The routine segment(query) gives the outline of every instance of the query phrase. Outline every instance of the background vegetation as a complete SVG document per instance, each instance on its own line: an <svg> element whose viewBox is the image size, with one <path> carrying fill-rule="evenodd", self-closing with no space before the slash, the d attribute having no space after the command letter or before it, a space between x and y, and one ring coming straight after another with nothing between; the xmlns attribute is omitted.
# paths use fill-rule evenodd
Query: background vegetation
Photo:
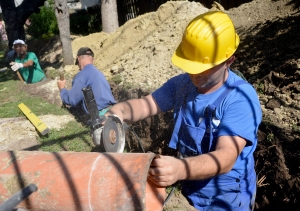
<svg viewBox="0 0 300 211"><path fill-rule="evenodd" d="M30 16L29 21L30 24L26 24L27 30L26 28L26 33L33 39L50 38L55 35L59 35L59 31L55 14L54 0L47 0L44 6L40 7L40 13L34 13ZM76 11L74 10L70 10L70 30L71 34L83 35L87 35L91 33L99 32L102 30L101 23L101 8L100 5Z"/></svg>
<svg viewBox="0 0 300 211"><path fill-rule="evenodd" d="M55 35L55 34L59 34L59 31L55 14L54 9L54 1L52 0L48 0L45 4L44 6L40 7L40 12L38 13L34 13L30 16L29 21L30 22L26 25L27 27L26 33L32 37L33 39L48 38L49 38Z"/></svg>

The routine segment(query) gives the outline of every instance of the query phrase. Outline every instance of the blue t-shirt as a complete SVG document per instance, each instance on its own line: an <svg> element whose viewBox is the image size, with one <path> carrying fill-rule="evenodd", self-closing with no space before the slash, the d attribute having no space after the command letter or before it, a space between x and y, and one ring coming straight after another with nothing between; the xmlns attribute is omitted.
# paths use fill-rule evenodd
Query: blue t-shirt
<svg viewBox="0 0 300 211"><path fill-rule="evenodd" d="M226 136L239 136L245 139L247 142L246 146L238 157L231 171L226 174L220 175L207 180L199 181L192 181L188 190L183 190L187 195L192 194L188 200L193 199L196 195L202 199L197 200L200 210L200 203L203 210L202 204L210 204L212 198L220 197L220 193L229 193L234 190L240 190L245 192L249 191L253 196L255 189L255 175L253 153L257 145L257 135L258 127L262 119L262 113L259 100L255 89L249 84L242 84L230 92L216 109L215 117L212 124L215 137ZM206 107L211 104L226 90L226 86L233 84L236 80L242 80L241 78L229 70L228 78L224 84L218 89L211 93L205 94L199 94L196 89L191 80L189 74L182 74L174 77L169 80L161 87L151 94L162 112L173 110L175 123L178 117L181 106L182 108L181 112L185 119L186 123L192 126L197 127L204 118ZM251 188L247 184L251 181ZM199 193L193 196L198 190ZM193 200L193 205L197 208ZM237 178L239 182L236 182ZM249 197L247 200L250 201Z"/></svg>
<svg viewBox="0 0 300 211"><path fill-rule="evenodd" d="M262 118L262 113L258 96L255 90L251 85L243 84L231 91L216 110L216 118L220 120L220 123L218 127L218 136L239 136L248 141L247 146L251 147L245 147L240 156L241 159L244 158L254 151L257 143L257 131ZM208 104L212 104L219 96L224 91L227 84L231 84L235 81L242 79L231 71L229 71L229 75L227 81L217 90L208 94L200 94L196 91L196 87L192 83L188 74L182 74L174 77L169 80L161 87L151 94L152 95L159 107L163 112L168 111L173 109L175 122L178 115L179 109L184 102L185 104L184 114L190 125L197 127L204 116L204 111Z"/></svg>
<svg viewBox="0 0 300 211"><path fill-rule="evenodd" d="M64 89L66 88L61 89L60 94L61 98L64 103L72 106L76 106L81 103L85 112L88 113L88 111L84 101L84 96L82 90L84 88L91 86L96 103L99 111L107 107L116 103L116 102L112 94L110 86L103 73L98 70L94 65L88 64L75 76L72 82L72 87L70 90Z"/></svg>

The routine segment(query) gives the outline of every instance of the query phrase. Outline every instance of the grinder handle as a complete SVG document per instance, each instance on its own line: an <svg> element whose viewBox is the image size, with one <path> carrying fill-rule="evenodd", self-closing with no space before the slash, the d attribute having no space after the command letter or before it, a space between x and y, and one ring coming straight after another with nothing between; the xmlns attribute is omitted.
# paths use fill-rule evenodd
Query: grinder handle
<svg viewBox="0 0 300 211"><path fill-rule="evenodd" d="M16 193L3 203L0 206L0 211L10 211L14 210L15 205L16 206L22 201L27 198L34 192L38 190L37 186L35 184L31 184L29 185L20 191Z"/></svg>
<svg viewBox="0 0 300 211"><path fill-rule="evenodd" d="M84 96L85 104L90 115L92 122L100 118L98 109L91 86L89 86L82 89L82 91Z"/></svg>

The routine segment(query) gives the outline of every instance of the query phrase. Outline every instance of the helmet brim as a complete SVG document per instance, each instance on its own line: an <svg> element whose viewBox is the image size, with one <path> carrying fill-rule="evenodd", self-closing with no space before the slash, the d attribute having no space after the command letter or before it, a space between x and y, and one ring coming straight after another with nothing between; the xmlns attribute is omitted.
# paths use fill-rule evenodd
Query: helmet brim
<svg viewBox="0 0 300 211"><path fill-rule="evenodd" d="M236 33L236 48L231 50L233 51L224 58L225 59L220 60L217 62L205 64L198 61L193 61L187 58L182 51L182 43L178 46L172 57L172 63L184 71L190 74L198 74L203 72L215 66L220 64L228 59L234 54L238 47L240 42L239 36Z"/></svg>

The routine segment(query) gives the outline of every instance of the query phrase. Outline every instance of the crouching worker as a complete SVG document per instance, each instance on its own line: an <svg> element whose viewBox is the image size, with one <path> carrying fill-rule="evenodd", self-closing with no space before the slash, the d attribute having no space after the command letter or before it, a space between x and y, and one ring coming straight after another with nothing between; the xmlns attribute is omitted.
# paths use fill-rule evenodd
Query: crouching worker
<svg viewBox="0 0 300 211"><path fill-rule="evenodd" d="M148 174L149 179L159 186L169 186L179 181L181 185L183 194L192 206L202 211L214 210L231 211L249 211L253 210L256 193L256 177L253 154L257 145L257 134L259 125L262 119L262 113L259 100L255 89L248 83L230 70L231 65L235 59L234 54L239 44L239 38L235 31L234 25L227 14L215 11L202 14L193 19L186 28L181 43L173 55L172 63L186 72L170 79L161 87L149 95L139 99L133 99L114 105L106 115L115 114L123 121L134 122L162 112L173 111L175 124L169 146L170 148L177 149L180 153L180 157L162 156L153 159Z"/></svg>
<svg viewBox="0 0 300 211"><path fill-rule="evenodd" d="M109 110L112 105L116 103L111 91L111 88L103 73L98 70L93 64L94 60L94 54L91 48L83 47L78 50L76 61L75 64L79 66L80 71L74 78L72 82L72 87L69 91L65 88L66 82L65 80L57 80L58 87L60 91L60 95L63 103L72 106L76 106L81 105L85 113L88 114L88 110L84 100L84 95L82 89L90 86L93 92L94 97L99 111L99 115L103 115Z"/></svg>
<svg viewBox="0 0 300 211"><path fill-rule="evenodd" d="M46 80L46 77L40 65L37 57L35 53L31 52L27 52L27 47L26 43L22 40L19 39L14 41L13 46L14 52L15 50L16 56L14 62L10 62L11 68L13 71L17 72L17 74L20 80L25 82L27 84L31 84Z"/></svg>

